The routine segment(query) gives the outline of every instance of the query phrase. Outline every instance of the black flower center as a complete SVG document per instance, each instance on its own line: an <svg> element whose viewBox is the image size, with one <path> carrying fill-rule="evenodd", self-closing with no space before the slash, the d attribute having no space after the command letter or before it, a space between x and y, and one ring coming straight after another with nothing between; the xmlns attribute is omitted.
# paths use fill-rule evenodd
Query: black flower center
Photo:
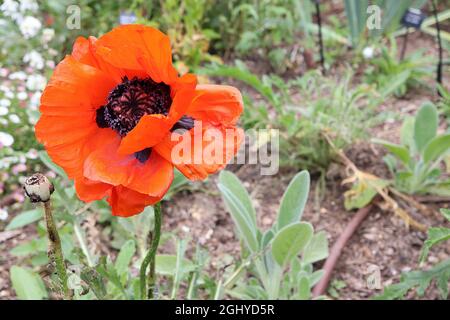
<svg viewBox="0 0 450 320"><path fill-rule="evenodd" d="M110 128L116 131L122 137L126 136L137 124L144 115L157 114L168 115L172 101L170 93L170 87L164 83L156 83L150 78L140 79L136 77L130 80L125 76L121 83L114 88L108 96L107 104L96 110L96 122L99 128ZM188 116L183 116L173 127L171 131L178 129L183 129L190 130L194 125L194 119ZM136 158L143 163L147 160L151 153L151 149L148 148L136 153Z"/></svg>
<svg viewBox="0 0 450 320"><path fill-rule="evenodd" d="M109 127L115 130L123 137L136 126L139 121L144 115L155 114L160 114L167 115L169 111L172 101L170 94L170 87L163 83L157 83L149 78L142 79L134 78L130 80L124 76L123 82L114 88L109 95L107 104L97 110L97 116L96 118L98 126L102 128Z"/></svg>

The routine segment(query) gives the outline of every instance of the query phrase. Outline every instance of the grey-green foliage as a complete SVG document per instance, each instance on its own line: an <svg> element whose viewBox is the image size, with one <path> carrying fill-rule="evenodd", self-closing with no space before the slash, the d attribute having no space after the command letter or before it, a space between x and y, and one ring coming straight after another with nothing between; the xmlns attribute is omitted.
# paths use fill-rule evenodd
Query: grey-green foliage
<svg viewBox="0 0 450 320"><path fill-rule="evenodd" d="M448 90L442 85L438 85L438 89L441 97L441 99L438 104L438 107L441 112L446 118L448 123L450 124L450 90Z"/></svg>
<svg viewBox="0 0 450 320"><path fill-rule="evenodd" d="M442 227L432 227L428 229L428 237L424 244L420 258L420 262L424 262L427 256L430 249L434 246L442 242L450 240L450 228ZM441 209L441 213L446 219L446 220L450 222L450 209Z"/></svg>
<svg viewBox="0 0 450 320"><path fill-rule="evenodd" d="M411 194L433 194L446 196L450 195L450 181L444 174L442 167L443 159L450 153L450 132L443 133L438 135L437 131L438 127L438 115L437 110L434 104L427 102L420 108L415 117L409 117L405 119L401 131L401 144L395 144L384 140L374 139L373 141L384 146L390 153L384 159L387 165L394 177L394 185L399 190Z"/></svg>
<svg viewBox="0 0 450 320"><path fill-rule="evenodd" d="M218 31L221 36L212 44L217 50L225 51L225 55L233 51L245 56L258 56L267 60L274 69L280 72L286 71L290 66L290 51L289 46L299 39L298 35L301 33L302 44L307 47L311 47L314 43L310 33L313 25L311 15L315 5L309 0L232 0L228 1L212 0L213 4L208 13L210 20L205 22L205 26Z"/></svg>
<svg viewBox="0 0 450 320"><path fill-rule="evenodd" d="M42 280L38 274L29 269L17 266L12 266L10 270L10 274L12 286L16 293L18 298L24 300L36 300L47 299L48 297L47 291L44 284Z"/></svg>
<svg viewBox="0 0 450 320"><path fill-rule="evenodd" d="M403 0L399 1L385 0L375 0L371 1L367 0L345 0L345 10L349 27L349 33L353 46L357 46L366 40L365 36L374 37L375 40L377 36L395 31L399 26L400 21L406 9L411 7L420 8L426 3L426 0ZM374 28L368 31L367 23L370 16L379 12L381 15L379 20L381 29ZM377 11L367 10L370 5L375 5L381 10Z"/></svg>
<svg viewBox="0 0 450 320"><path fill-rule="evenodd" d="M427 87L425 79L433 74L434 71L433 58L425 54L425 49L419 49L400 60L395 38L390 38L390 47L381 47L381 53L371 59L364 73L364 80L369 84L375 85L381 96L385 98L393 94L398 97L406 95L410 89L422 86Z"/></svg>
<svg viewBox="0 0 450 320"><path fill-rule="evenodd" d="M414 288L419 296L423 296L426 290L432 283L434 281L440 293L442 299L448 299L448 289L450 277L450 258L439 263L427 270L417 271L413 271L403 274L399 283L391 285L385 288L382 294L375 297L375 299L383 300L390 299L400 299L405 297L405 295ZM421 256L419 261L424 262L430 248L439 243L450 240L450 229L443 227L437 227L428 229L428 238L425 242ZM448 221L450 221L450 210L446 209L442 209L441 212Z"/></svg>
<svg viewBox="0 0 450 320"><path fill-rule="evenodd" d="M222 171L219 177L218 186L228 210L236 226L237 234L243 245L242 264L230 278L224 282L221 294L227 294L238 299L308 299L311 295L311 289L319 280L322 275L322 270L314 271L312 264L327 257L328 253L327 237L324 232L315 233L311 224L300 221L305 207L309 191L309 175L307 171L302 171L294 177L283 195L276 220L268 230L264 231L257 226L255 209L253 207L251 199L240 181L232 172ZM245 278L241 281L236 281L241 277Z"/></svg>

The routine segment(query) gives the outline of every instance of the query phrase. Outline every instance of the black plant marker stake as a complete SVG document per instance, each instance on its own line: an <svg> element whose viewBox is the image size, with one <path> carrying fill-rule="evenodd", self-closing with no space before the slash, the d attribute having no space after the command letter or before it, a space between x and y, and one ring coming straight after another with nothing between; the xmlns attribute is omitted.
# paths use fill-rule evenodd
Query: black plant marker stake
<svg viewBox="0 0 450 320"><path fill-rule="evenodd" d="M320 62L323 74L325 74L325 65L324 52L324 48L322 34L322 25L320 7L320 0L314 0L316 11L316 17L318 25L318 35L320 58Z"/></svg>
<svg viewBox="0 0 450 320"><path fill-rule="evenodd" d="M404 58L406 51L408 39L408 33L409 35L408 28L406 32L403 36L403 39L402 48L400 56L400 60L401 62Z"/></svg>
<svg viewBox="0 0 450 320"><path fill-rule="evenodd" d="M443 51L441 38L440 31L440 24L438 20L438 14L436 5L434 0L431 1L432 4L433 12L436 22L437 37L439 50L439 59L437 67L437 71L436 80L439 84L442 84L442 76L443 56ZM439 90L438 93L440 95Z"/></svg>

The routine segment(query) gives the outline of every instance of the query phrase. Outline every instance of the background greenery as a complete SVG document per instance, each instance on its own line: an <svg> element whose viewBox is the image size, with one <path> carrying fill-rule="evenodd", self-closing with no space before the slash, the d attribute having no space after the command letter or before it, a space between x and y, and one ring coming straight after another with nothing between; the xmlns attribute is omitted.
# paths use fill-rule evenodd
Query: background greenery
<svg viewBox="0 0 450 320"><path fill-rule="evenodd" d="M147 237L152 228L153 208L130 220L112 217L103 200L87 205L77 200L73 186L60 168L53 164L34 137L33 126L40 115L38 109L40 95L56 64L68 53L77 36L99 36L118 25L122 14L132 14L135 22L159 28L171 37L175 65L180 73L196 72L202 82L230 82L243 90L245 106L241 124L244 129L276 128L280 133L281 168L300 172L292 180L284 195L274 224L267 231L258 228L257 215L248 192L235 175L227 171L219 175L218 186L242 244L240 258L220 277L208 273L209 254L200 246L167 231L163 236L163 243L172 243L174 253L157 255L156 272L166 280L160 283L161 297L172 298L310 299L313 287L323 274L317 263L328 256L327 236L324 232L314 232L311 224L300 221L309 191L310 175L326 190L325 176L331 166L339 157L339 153L362 141L368 144L372 128L400 115L379 107L394 99L402 99L419 90L433 101L425 103L415 116L404 120L402 144L378 140L390 153L384 158L392 175L375 185L366 182L360 174L353 185L351 199L346 199L349 209L362 207L388 186L409 194L449 195L448 169L450 95L445 85L439 87L442 98L436 97L434 81L437 58L417 49L403 59L399 57L401 42L399 37L404 31L398 23L406 7L421 7L430 14L429 1L322 1L323 21L322 35L325 48L325 69L321 70L319 62L318 31L314 2L307 0L170 0L164 1L132 0L24 1L4 0L0 9L0 196L4 197L18 192L25 176L36 171L44 172L53 179L57 191L53 199L66 259L74 271L71 277L78 299L138 299L138 279L127 271L135 270L147 250ZM9 270L12 284L19 299L59 297L53 282L43 282L36 272L48 263L45 230L41 210L20 198L18 204L1 208L0 230L12 231L35 225L37 237L11 249L10 253L23 262ZM442 297L448 296L441 281L448 281L448 262L444 261L433 270L403 277L404 284L388 290L383 298L398 298L415 285L426 288L439 269ZM81 224L86 218L96 214L98 224L111 240L109 244L114 255L106 257L91 252ZM378 4L384 11L382 30L368 31L366 26L368 4ZM67 28L68 7L74 3L81 9L81 28L73 30ZM167 199L174 197L181 190L196 190L178 172ZM439 5L443 21L450 5L447 0ZM430 230L430 239L436 239L437 230ZM443 36L444 48L449 48L449 39Z"/></svg>

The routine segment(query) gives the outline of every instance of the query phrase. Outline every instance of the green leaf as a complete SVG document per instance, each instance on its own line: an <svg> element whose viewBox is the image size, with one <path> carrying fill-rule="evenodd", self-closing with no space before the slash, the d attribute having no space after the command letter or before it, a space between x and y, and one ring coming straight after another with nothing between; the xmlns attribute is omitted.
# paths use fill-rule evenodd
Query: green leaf
<svg viewBox="0 0 450 320"><path fill-rule="evenodd" d="M446 180L448 181L437 181L425 186L424 185L423 191L429 194L437 195L438 196L449 197L450 195L450 181ZM432 180L432 176L431 178L428 174L428 179ZM438 176L436 179L440 178Z"/></svg>
<svg viewBox="0 0 450 320"><path fill-rule="evenodd" d="M19 299L26 300L40 300L48 298L47 292L44 284L42 280L39 275L28 269L23 268L18 266L11 266L10 273L12 285Z"/></svg>
<svg viewBox="0 0 450 320"><path fill-rule="evenodd" d="M256 214L247 191L237 177L233 173L226 171L222 171L219 176L219 180L218 187L222 194L222 196L227 208L231 215L241 237L243 239L249 250L256 252L259 248L257 237Z"/></svg>
<svg viewBox="0 0 450 320"><path fill-rule="evenodd" d="M265 248L270 242L273 238L274 237L274 233L273 230L268 229L263 235L260 242L261 242L261 248Z"/></svg>
<svg viewBox="0 0 450 320"><path fill-rule="evenodd" d="M406 147L388 142L380 139L372 139L372 142L383 146L387 149L399 159L400 159L405 166L408 166L410 161L410 156L409 151Z"/></svg>
<svg viewBox="0 0 450 320"><path fill-rule="evenodd" d="M311 239L313 235L313 228L311 224L303 222L299 222L287 226L278 231L273 240L272 245L272 254L275 260L281 267L285 266L305 248Z"/></svg>
<svg viewBox="0 0 450 320"><path fill-rule="evenodd" d="M120 290L119 291L125 299L126 299L130 298L123 284L117 271L111 262L109 258L108 259L105 257L101 257L100 260L99 264L95 267L95 269L100 275L109 280L112 285L111 288L113 285L116 289Z"/></svg>
<svg viewBox="0 0 450 320"><path fill-rule="evenodd" d="M411 75L411 71L410 70L406 70L400 73L399 73L394 76L390 77L389 81L384 84L380 90L380 94L382 97L386 97L390 95L399 89L403 86L404 86L408 79Z"/></svg>
<svg viewBox="0 0 450 320"><path fill-rule="evenodd" d="M428 163L434 161L443 156L450 150L450 133L446 133L448 134L441 135L437 137L436 137L429 142L423 151L423 158L425 163Z"/></svg>
<svg viewBox="0 0 450 320"><path fill-rule="evenodd" d="M127 240L129 241L125 242L120 251L115 262L115 268L118 274L121 275L124 273L128 272L128 267L134 255L136 250L135 241L133 240Z"/></svg>
<svg viewBox="0 0 450 320"><path fill-rule="evenodd" d="M99 274L96 269L91 267L86 266L82 268L81 272L80 277L84 282L88 284L89 287L92 291L98 300L99 299L104 299L105 295L107 294L107 290L105 284L104 277Z"/></svg>
<svg viewBox="0 0 450 320"><path fill-rule="evenodd" d="M306 300L310 299L311 294L311 290L309 280L307 276L305 275L306 276L301 276L298 283L298 299L301 300Z"/></svg>
<svg viewBox="0 0 450 320"><path fill-rule="evenodd" d="M380 188L382 189L389 185L389 181L381 179L375 179L373 180L369 180L359 181L353 185L351 190L345 194L344 205L346 210L359 209L367 206L378 193L376 188Z"/></svg>
<svg viewBox="0 0 450 320"><path fill-rule="evenodd" d="M243 82L250 86L256 90L271 103L277 108L278 104L276 96L271 86L267 85L261 81L259 77L256 76L241 66L237 60L237 66L217 65L211 65L205 68L199 69L199 73L209 76L229 77Z"/></svg>
<svg viewBox="0 0 450 320"><path fill-rule="evenodd" d="M447 259L428 270L422 271L414 271L403 274L399 283L386 287L381 295L375 297L376 300L397 299L404 297L408 291L414 288L417 288L417 294L422 297L427 287L431 284L433 279L437 279L437 284L443 299L447 299L448 293L447 287L450 276L450 259Z"/></svg>
<svg viewBox="0 0 450 320"><path fill-rule="evenodd" d="M314 235L309 243L306 247L303 253L303 258L302 263L313 263L325 259L328 255L328 244L327 237L325 232L321 231Z"/></svg>
<svg viewBox="0 0 450 320"><path fill-rule="evenodd" d="M177 260L177 256L173 255L162 254L160 255L156 255L155 268L156 273L161 275L170 276L174 276L177 270ZM184 258L181 265L178 266L182 271L184 273L190 272L195 270L195 265L189 260Z"/></svg>
<svg viewBox="0 0 450 320"><path fill-rule="evenodd" d="M438 114L436 108L433 104L428 102L424 104L419 110L417 114L415 119L414 130L414 139L416 147L418 152L422 152L427 144L436 136L438 125Z"/></svg>
<svg viewBox="0 0 450 320"><path fill-rule="evenodd" d="M414 135L414 124L415 120L413 116L408 116L404 121L401 128L400 135L400 139L401 143L403 146L407 146L409 149L411 153L415 150Z"/></svg>
<svg viewBox="0 0 450 320"><path fill-rule="evenodd" d="M20 244L10 250L10 253L15 256L25 256L33 254L37 254L40 252L45 252L47 249L47 239L43 237L42 238L34 239L30 241Z"/></svg>
<svg viewBox="0 0 450 320"><path fill-rule="evenodd" d="M177 243L176 258L175 272L173 278L172 290L171 299L176 299L177 293L179 291L178 289L185 273L187 271L185 267L185 263L183 261L187 245L187 240L179 239L177 239Z"/></svg>
<svg viewBox="0 0 450 320"><path fill-rule="evenodd" d="M19 228L35 222L39 220L43 217L43 212L41 208L37 208L35 209L23 212L14 217L11 221L7 226L5 230L11 230Z"/></svg>
<svg viewBox="0 0 450 320"><path fill-rule="evenodd" d="M325 271L321 269L316 271L311 274L309 280L311 287L315 286L318 283L325 273Z"/></svg>
<svg viewBox="0 0 450 320"><path fill-rule="evenodd" d="M428 254L430 248L435 245L441 242L448 240L450 240L450 229L448 228L441 227L437 227L435 228L429 228L428 231L428 237L424 244L420 258L420 262L423 262Z"/></svg>
<svg viewBox="0 0 450 320"><path fill-rule="evenodd" d="M174 172L174 178L171 184L169 189L164 197L164 200L170 200L171 197L179 191L183 189L183 187L189 184L189 181L179 170L175 169Z"/></svg>
<svg viewBox="0 0 450 320"><path fill-rule="evenodd" d="M450 222L450 209L441 209L440 211L443 216Z"/></svg>
<svg viewBox="0 0 450 320"><path fill-rule="evenodd" d="M284 194L282 198L278 214L277 223L277 229L280 230L285 226L300 220L304 210L308 197L310 186L310 179L308 171L302 171L295 176L291 181Z"/></svg>
<svg viewBox="0 0 450 320"><path fill-rule="evenodd" d="M365 29L366 25L367 15L366 11L368 6L368 0L345 0L345 10L347 18L349 25L350 33L353 46L359 45L358 44L362 34Z"/></svg>

